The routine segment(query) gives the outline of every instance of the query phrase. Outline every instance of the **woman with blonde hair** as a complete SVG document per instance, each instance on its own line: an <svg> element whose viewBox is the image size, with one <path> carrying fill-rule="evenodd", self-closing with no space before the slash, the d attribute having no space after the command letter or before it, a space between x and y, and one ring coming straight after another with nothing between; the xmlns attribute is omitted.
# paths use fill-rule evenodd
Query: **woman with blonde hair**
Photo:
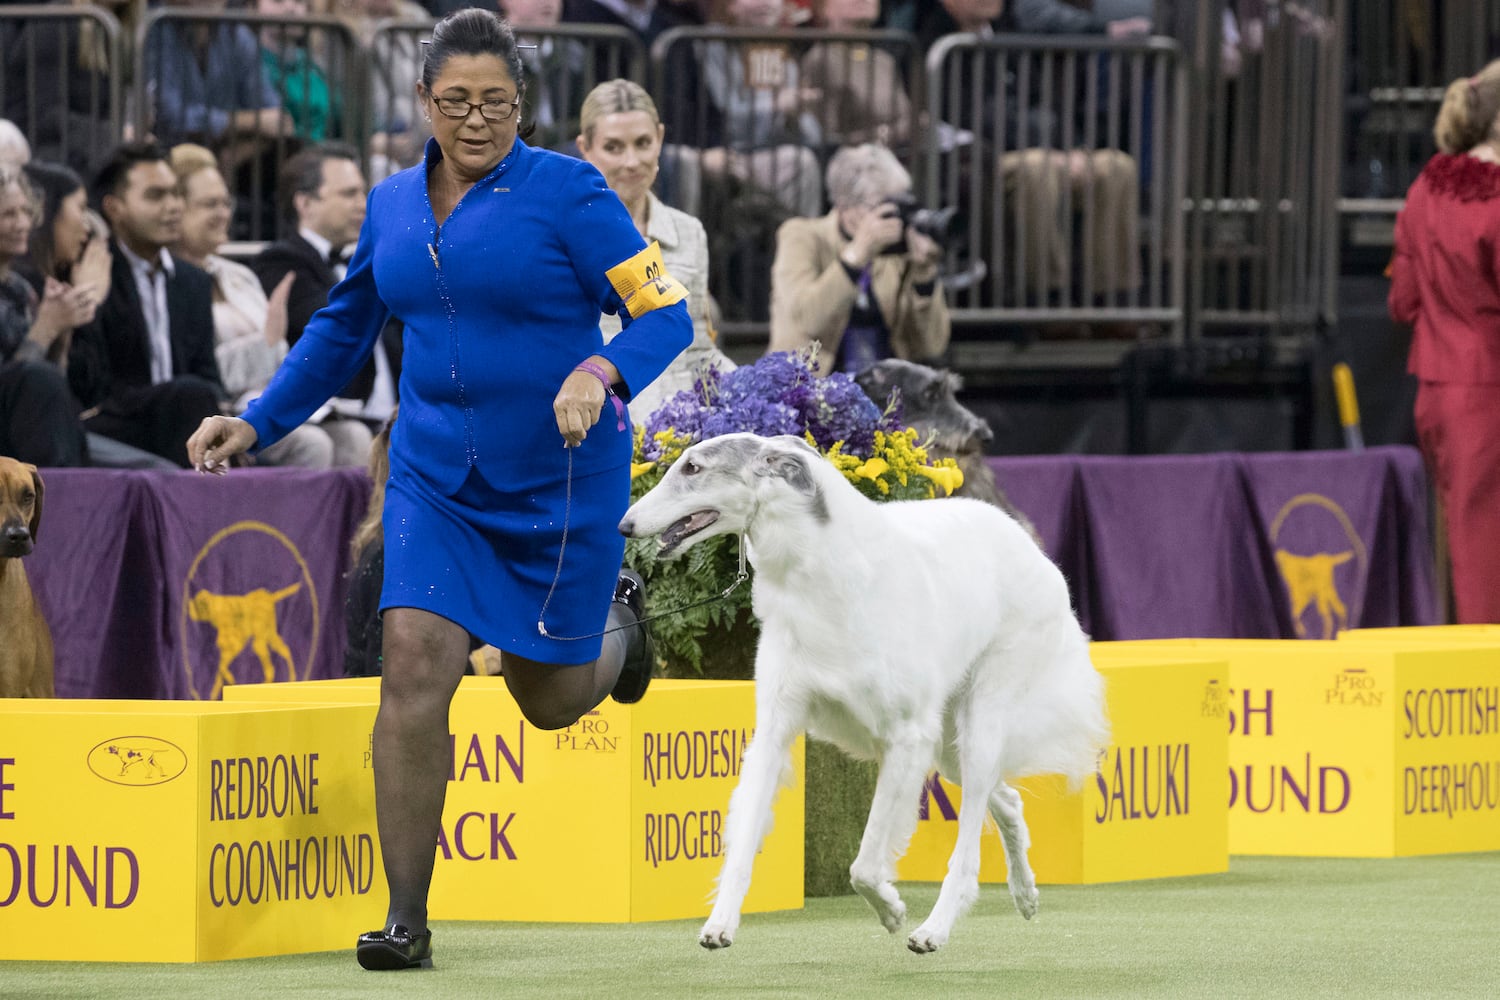
<svg viewBox="0 0 1500 1000"><path fill-rule="evenodd" d="M580 155L603 173L606 182L624 204L642 237L659 244L666 269L686 287L694 335L692 344L651 384L635 394L629 406L641 422L680 390L692 388L699 368L712 364L724 372L736 367L714 344L708 290L709 259L706 233L699 219L663 203L652 191L659 170L664 128L652 97L638 84L621 78L599 83L585 98L580 111L580 133L576 141ZM607 343L622 328L617 315L601 315L601 326Z"/></svg>
<svg viewBox="0 0 1500 1000"><path fill-rule="evenodd" d="M1500 63L1497 59L1474 76L1455 80L1448 88L1433 129L1438 151L1413 184L1396 224L1389 307L1393 318L1415 326L1407 369L1419 379L1415 416L1419 441L1447 521L1457 621L1464 623L1500 623L1500 470L1500 273L1494 256L1500 240Z"/></svg>
<svg viewBox="0 0 1500 1000"><path fill-rule="evenodd" d="M180 144L172 148L168 159L177 177L184 204L181 237L172 252L206 271L212 277L215 354L223 382L238 411L259 395L288 353L286 308L293 276L288 274L268 298L255 274L246 266L219 255L217 250L226 242L234 205L214 152L197 144ZM335 421L324 425L309 421L291 431L282 441L261 451L257 461L270 465L322 468L365 464L372 434L364 425L353 421Z"/></svg>

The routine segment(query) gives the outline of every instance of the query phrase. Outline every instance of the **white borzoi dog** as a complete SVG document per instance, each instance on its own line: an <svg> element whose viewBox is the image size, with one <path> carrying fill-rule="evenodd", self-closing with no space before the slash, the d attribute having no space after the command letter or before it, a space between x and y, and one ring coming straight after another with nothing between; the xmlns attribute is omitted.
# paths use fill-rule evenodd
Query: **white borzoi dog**
<svg viewBox="0 0 1500 1000"><path fill-rule="evenodd" d="M932 768L964 788L954 851L933 912L907 939L913 952L928 953L945 945L957 919L979 896L980 836L988 811L1001 829L1013 901L1026 919L1037 912L1038 894L1026 854L1029 842L1020 795L1006 780L1038 774L1064 774L1076 784L1093 772L1107 736L1102 679L1093 667L1061 574L1016 521L992 505L959 498L879 504L864 497L827 460L798 438L731 434L693 445L652 490L629 509L619 528L627 537L658 537L665 558L715 534L744 533L754 571L753 609L762 626L755 664L757 722L729 808L723 863L713 910L699 937L705 948L729 947L735 937L755 855L770 825L774 795L789 766L791 745L800 731L833 743L855 757L880 761L874 800L850 880L892 934L902 928L906 909L894 885L895 865L915 831L920 793Z"/></svg>

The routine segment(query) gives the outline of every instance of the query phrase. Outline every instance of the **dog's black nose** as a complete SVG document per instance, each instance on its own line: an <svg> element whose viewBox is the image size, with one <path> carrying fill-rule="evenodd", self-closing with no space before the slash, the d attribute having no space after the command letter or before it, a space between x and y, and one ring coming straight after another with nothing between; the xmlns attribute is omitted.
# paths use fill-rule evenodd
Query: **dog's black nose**
<svg viewBox="0 0 1500 1000"><path fill-rule="evenodd" d="M626 517L619 523L618 528L619 532L624 536L628 538L634 537L633 525L633 521L630 517Z"/></svg>
<svg viewBox="0 0 1500 1000"><path fill-rule="evenodd" d="M20 544L30 541L30 532L26 525L18 523L6 525L1 536L7 543Z"/></svg>
<svg viewBox="0 0 1500 1000"><path fill-rule="evenodd" d="M994 437L993 433L987 422L979 421L975 431L975 436L982 442L991 442Z"/></svg>

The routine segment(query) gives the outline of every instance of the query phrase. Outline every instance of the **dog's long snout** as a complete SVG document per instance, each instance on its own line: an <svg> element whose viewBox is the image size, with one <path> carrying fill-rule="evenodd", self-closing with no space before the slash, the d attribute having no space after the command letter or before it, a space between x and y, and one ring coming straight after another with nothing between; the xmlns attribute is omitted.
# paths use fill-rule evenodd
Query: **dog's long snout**
<svg viewBox="0 0 1500 1000"><path fill-rule="evenodd" d="M987 443L992 441L994 437L993 433L988 423L981 419L976 419L973 434L979 441Z"/></svg>
<svg viewBox="0 0 1500 1000"><path fill-rule="evenodd" d="M29 529L25 524L18 521L14 521L5 525L0 536L5 542L18 545L29 542L31 537Z"/></svg>

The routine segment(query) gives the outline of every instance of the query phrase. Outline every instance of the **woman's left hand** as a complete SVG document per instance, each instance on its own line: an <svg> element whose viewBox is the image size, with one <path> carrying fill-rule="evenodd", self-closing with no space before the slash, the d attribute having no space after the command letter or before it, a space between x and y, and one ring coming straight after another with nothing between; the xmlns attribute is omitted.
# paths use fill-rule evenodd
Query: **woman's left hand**
<svg viewBox="0 0 1500 1000"><path fill-rule="evenodd" d="M603 385L597 377L587 372L575 370L566 378L554 400L554 410L559 430L565 440L565 447L575 447L584 440L588 431L598 420L607 397Z"/></svg>

